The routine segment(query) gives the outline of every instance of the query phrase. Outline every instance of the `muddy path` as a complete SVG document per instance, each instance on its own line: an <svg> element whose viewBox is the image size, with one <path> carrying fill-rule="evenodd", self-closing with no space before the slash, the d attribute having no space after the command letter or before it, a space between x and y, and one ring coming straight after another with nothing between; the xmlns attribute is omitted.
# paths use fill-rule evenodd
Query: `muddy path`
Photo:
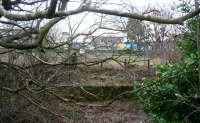
<svg viewBox="0 0 200 123"><path fill-rule="evenodd" d="M107 106L103 106L108 102L106 101L92 101L76 102L76 104L69 104L61 103L60 102L59 107L61 111L64 116L68 116L69 119L68 119L62 122L65 123L147 123L149 122L146 114L143 110L142 105L137 103L133 99L129 99L119 98L120 99L116 100L109 105ZM135 68L131 68L126 71L122 69L116 69L108 68L100 69L99 67L85 68L80 68L78 72L79 72L79 80L76 81L78 81L84 85L95 86L101 85L106 86L119 86L128 85L132 86L132 82L134 78L137 74L138 79L140 79L148 75L148 71L146 68L142 68L138 66L133 67ZM95 92L91 91L89 92L93 93ZM100 95L95 95L98 96Z"/></svg>
<svg viewBox="0 0 200 123"><path fill-rule="evenodd" d="M86 67L80 67L74 72L75 74L72 73L71 78L72 76L71 81L72 79L74 83L75 82L88 85L96 85L100 84L105 85L131 85L133 81L138 80L138 81L142 80L143 77L153 77L152 68L148 69L146 66L142 66L134 65L136 66L131 66L126 69L109 66L109 67L100 68L100 66Z"/></svg>
<svg viewBox="0 0 200 123"><path fill-rule="evenodd" d="M64 120L63 123L147 123L147 117L143 110L142 111L142 106L137 103L133 102L135 101L129 101L125 100L123 101L115 101L111 104L108 106L104 107L96 106L98 105L102 105L106 102L81 102L79 106L75 105L58 104L62 107L62 109L63 115L69 117L69 119Z"/></svg>

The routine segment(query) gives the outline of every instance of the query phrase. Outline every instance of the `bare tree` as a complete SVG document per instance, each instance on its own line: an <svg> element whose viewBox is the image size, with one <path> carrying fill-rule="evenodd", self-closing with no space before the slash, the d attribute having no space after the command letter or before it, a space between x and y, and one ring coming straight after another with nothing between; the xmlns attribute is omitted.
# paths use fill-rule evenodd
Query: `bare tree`
<svg viewBox="0 0 200 123"><path fill-rule="evenodd" d="M81 65L90 66L113 59L113 56L103 59L99 59L95 61L83 62L71 57L73 54L73 45L79 37L83 36L82 41L83 42L91 35L95 33L98 29L102 28L102 18L97 24L92 26L85 32L79 32L78 29L82 23L85 17L79 18L77 17L78 22L73 26L71 23L70 17L76 16L83 13L94 13L98 15L109 15L130 18L130 21L134 20L133 23L136 23L138 29L141 29L135 33L136 37L143 32L143 27L140 21L147 21L165 24L182 24L187 20L199 14L200 8L198 8L192 12L188 13L185 15L175 18L168 18L131 12L113 10L104 8L106 1L98 3L89 0L78 2L77 6L71 7L71 0L0 0L0 44L2 51L0 51L0 55L5 57L1 59L0 66L1 70L0 89L3 93L1 93L3 98L8 96L11 98L1 101L4 103L0 115L0 122L12 121L13 120L8 118L14 116L22 109L27 109L25 112L32 115L26 115L27 117L25 121L32 118L40 117L39 121L46 122L44 117L50 117L50 115L41 112L41 110L58 117L68 119L64 115L57 113L55 105L53 106L49 106L52 102L48 100L48 96L44 95L53 95L53 100L60 101L67 103L71 101L57 94L52 88L58 88L61 87L52 82L65 81L66 66L72 66ZM55 27L63 21L67 21L67 25L67 34L59 30L60 28L55 33ZM38 111L36 117L32 112ZM60 58L55 61L50 58ZM70 86L70 84L61 86L64 87ZM155 40L160 40L160 36ZM18 96L13 96L9 94L13 94ZM64 41L62 40L62 36L64 37ZM4 106L7 104L11 106ZM17 108L11 108L15 106ZM165 27L162 28L164 31Z"/></svg>

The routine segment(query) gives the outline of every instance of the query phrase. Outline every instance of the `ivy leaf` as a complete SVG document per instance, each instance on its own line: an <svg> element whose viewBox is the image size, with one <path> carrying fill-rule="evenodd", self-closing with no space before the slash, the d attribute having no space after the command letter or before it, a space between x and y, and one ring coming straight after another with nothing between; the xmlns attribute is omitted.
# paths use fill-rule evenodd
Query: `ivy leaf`
<svg viewBox="0 0 200 123"><path fill-rule="evenodd" d="M193 58L187 57L189 58L185 58L185 63L191 65L195 63L195 60Z"/></svg>

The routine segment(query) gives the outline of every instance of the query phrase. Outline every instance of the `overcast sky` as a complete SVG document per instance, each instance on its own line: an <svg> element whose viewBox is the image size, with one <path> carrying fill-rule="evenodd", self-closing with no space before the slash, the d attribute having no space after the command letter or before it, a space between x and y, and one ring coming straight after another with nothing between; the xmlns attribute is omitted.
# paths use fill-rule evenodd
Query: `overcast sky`
<svg viewBox="0 0 200 123"><path fill-rule="evenodd" d="M142 11L144 10L150 5L151 8L155 7L158 8L168 8L172 6L176 7L176 4L178 4L179 0L107 0L106 5L100 7L107 9L111 9L123 11L127 11L129 9L129 5L134 6L136 9L133 11ZM78 31L81 32L87 28L90 25L94 23L95 23L96 19L97 19L95 14L91 13L89 14L88 14L79 28ZM83 14L82 12L82 14L71 16L70 15L71 25L75 25L81 20L85 13ZM69 10L72 9L76 8L80 5L81 1L82 0L75 0L69 3L70 8L68 8ZM68 26L65 25L67 25L66 22L63 21L62 24L59 25L63 31L68 32L67 28L63 28ZM96 0L91 0L94 1L98 1ZM101 0L102 1L104 0Z"/></svg>
<svg viewBox="0 0 200 123"><path fill-rule="evenodd" d="M129 0L133 2L131 3L135 3L136 6L141 6L139 7L144 6L148 6L148 4L155 5L153 6L157 5L161 5L172 4L175 2L175 3L179 1L177 0Z"/></svg>
<svg viewBox="0 0 200 123"><path fill-rule="evenodd" d="M150 5L151 7L160 6L158 7L165 6L174 5L175 3L179 3L177 2L181 0L89 0L93 2L93 5L96 1L101 2L105 2L108 7L109 5L110 10L112 7L112 9L116 7L121 7L119 6L128 7L126 6L131 5L138 8L138 9L148 7ZM72 0L70 3L70 8L67 9L75 9L73 8L79 6L78 2L79 3L80 3L84 0Z"/></svg>

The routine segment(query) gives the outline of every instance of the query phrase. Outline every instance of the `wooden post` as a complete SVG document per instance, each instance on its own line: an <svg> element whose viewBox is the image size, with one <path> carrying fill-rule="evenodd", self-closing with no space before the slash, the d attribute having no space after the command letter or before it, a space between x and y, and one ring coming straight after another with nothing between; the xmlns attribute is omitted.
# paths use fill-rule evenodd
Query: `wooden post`
<svg viewBox="0 0 200 123"><path fill-rule="evenodd" d="M150 68L150 60L149 58L147 62L149 63L147 63L148 67L148 71Z"/></svg>
<svg viewBox="0 0 200 123"><path fill-rule="evenodd" d="M127 59L124 60L124 66L126 72L127 69Z"/></svg>
<svg viewBox="0 0 200 123"><path fill-rule="evenodd" d="M101 70L103 70L103 62L100 63L101 67Z"/></svg>
<svg viewBox="0 0 200 123"><path fill-rule="evenodd" d="M150 59L148 59L147 62L148 74L149 77L151 74L150 63Z"/></svg>

